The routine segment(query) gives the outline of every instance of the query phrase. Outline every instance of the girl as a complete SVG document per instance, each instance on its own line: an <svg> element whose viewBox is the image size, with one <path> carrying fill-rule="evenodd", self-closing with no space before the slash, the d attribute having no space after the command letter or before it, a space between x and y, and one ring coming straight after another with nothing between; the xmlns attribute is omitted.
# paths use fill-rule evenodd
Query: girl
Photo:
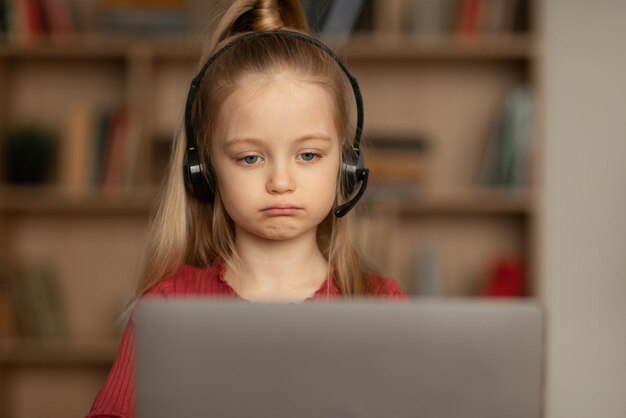
<svg viewBox="0 0 626 418"><path fill-rule="evenodd" d="M231 297L253 302L277 301L292 302L364 295L397 298L406 297L394 281L368 273L356 250L349 227L350 215L342 217L356 201L345 205L355 192L354 176L363 181L361 196L368 174L358 163L358 140L362 118L355 124L351 115L355 95L359 104L358 86L351 93L349 77L325 46L311 42L305 17L298 0L235 0L224 14L209 45L210 57L192 84L185 114L186 128L177 135L159 207L152 225L143 269L131 309L140 297L158 297L200 295ZM88 417L130 417L134 416L133 387L133 319L131 315L112 369L94 402Z"/></svg>

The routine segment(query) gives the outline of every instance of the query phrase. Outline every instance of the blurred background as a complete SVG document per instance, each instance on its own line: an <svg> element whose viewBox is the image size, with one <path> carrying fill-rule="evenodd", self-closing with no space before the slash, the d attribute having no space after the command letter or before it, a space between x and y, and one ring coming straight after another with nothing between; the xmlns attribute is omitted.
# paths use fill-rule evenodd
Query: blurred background
<svg viewBox="0 0 626 418"><path fill-rule="evenodd" d="M548 417L625 417L626 410L626 158L626 53L621 41L626 39L626 1L610 0L303 0L310 26L344 57L362 87L365 105L366 158L372 183L360 208L359 235L365 253L381 274L394 278L409 295L430 298L496 298L505 302L522 298L539 300L546 312L544 415ZM131 292L154 199L165 169L173 134L179 124L189 83L197 68L205 37L222 8L217 0L0 0L0 416L13 418L85 416L113 361L123 324L118 319Z"/></svg>

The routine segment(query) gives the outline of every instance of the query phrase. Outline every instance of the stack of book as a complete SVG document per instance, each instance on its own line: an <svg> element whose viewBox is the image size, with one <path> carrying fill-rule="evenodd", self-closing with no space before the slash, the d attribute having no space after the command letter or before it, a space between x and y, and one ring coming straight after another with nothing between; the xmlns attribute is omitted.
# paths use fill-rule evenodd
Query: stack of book
<svg viewBox="0 0 626 418"><path fill-rule="evenodd" d="M0 0L0 31L11 42L23 44L33 42L44 36L48 37L55 41L61 41L67 39L75 30L75 16L68 0Z"/></svg>
<svg viewBox="0 0 626 418"><path fill-rule="evenodd" d="M365 151L365 165L370 170L369 179L369 187L366 195L368 199L374 200L397 199L410 199L417 196L428 173L429 160L428 151L428 144L425 139L418 137L404 137L402 138L376 138L368 141L368 147Z"/></svg>
<svg viewBox="0 0 626 418"><path fill-rule="evenodd" d="M101 11L101 26L106 32L139 34L180 33L188 32L193 26L192 18L188 0L104 0Z"/></svg>
<svg viewBox="0 0 626 418"><path fill-rule="evenodd" d="M529 0L411 0L411 30L417 35L435 35L458 34L462 36L473 36L483 34L489 35L510 33L527 32L529 28Z"/></svg>

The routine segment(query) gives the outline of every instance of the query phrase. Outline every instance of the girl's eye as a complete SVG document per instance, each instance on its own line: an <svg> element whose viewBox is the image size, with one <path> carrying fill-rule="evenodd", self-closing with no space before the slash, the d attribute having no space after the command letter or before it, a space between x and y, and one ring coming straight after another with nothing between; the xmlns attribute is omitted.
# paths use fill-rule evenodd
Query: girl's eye
<svg viewBox="0 0 626 418"><path fill-rule="evenodd" d="M300 154L303 160L306 161L312 161L316 158L319 157L319 154L312 152L306 152L301 154Z"/></svg>
<svg viewBox="0 0 626 418"><path fill-rule="evenodd" d="M240 159L241 162L242 160L245 164L250 165L254 164L258 161L259 157L260 156L254 155L249 155Z"/></svg>

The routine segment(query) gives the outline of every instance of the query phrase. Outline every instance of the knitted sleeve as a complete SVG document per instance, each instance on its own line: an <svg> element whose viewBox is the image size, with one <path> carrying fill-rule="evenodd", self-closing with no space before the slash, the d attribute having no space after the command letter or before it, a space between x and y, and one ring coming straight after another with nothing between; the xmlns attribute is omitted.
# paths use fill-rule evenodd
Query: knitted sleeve
<svg viewBox="0 0 626 418"><path fill-rule="evenodd" d="M130 317L122 336L118 351L111 369L103 385L98 393L86 418L131 418L135 416L134 383L134 321L135 313L133 312ZM167 280L159 283L146 292L145 297L164 297L174 292L172 280Z"/></svg>
<svg viewBox="0 0 626 418"><path fill-rule="evenodd" d="M408 300L407 296L397 283L397 282L391 279L380 276L374 275L369 275L369 283L370 289L369 293L371 297L390 299Z"/></svg>

